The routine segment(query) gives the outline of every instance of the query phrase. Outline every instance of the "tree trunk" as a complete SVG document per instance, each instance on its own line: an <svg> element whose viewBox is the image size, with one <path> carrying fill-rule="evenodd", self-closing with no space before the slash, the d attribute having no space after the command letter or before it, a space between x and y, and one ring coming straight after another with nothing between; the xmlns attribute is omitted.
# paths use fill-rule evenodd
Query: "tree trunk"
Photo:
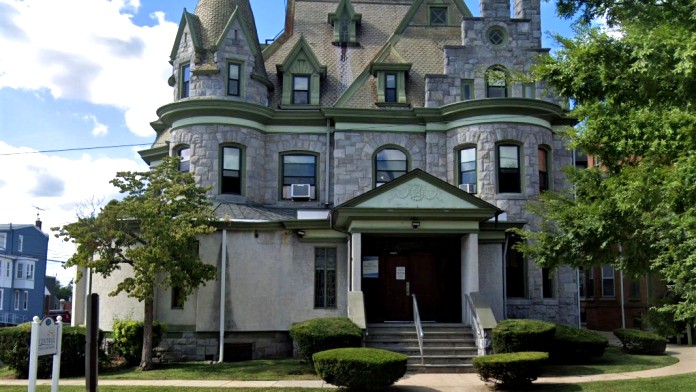
<svg viewBox="0 0 696 392"><path fill-rule="evenodd" d="M152 353L153 349L152 344L152 331L154 315L154 300L150 298L144 301L144 308L145 314L144 314L143 337L143 347L141 357L140 370L149 370L153 369Z"/></svg>

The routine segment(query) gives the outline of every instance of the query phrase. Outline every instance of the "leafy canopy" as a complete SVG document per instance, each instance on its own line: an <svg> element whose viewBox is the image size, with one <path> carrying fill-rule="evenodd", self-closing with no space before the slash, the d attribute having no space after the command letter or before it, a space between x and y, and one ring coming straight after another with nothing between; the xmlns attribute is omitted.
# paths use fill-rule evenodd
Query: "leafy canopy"
<svg viewBox="0 0 696 392"><path fill-rule="evenodd" d="M568 176L573 187L571 193L545 193L539 202L529 204L531 209L540 219L540 231L520 231L528 241L523 250L544 266L613 264L616 268L635 273L658 271L681 301L667 307L680 319L696 319L696 0L661 1L557 0L558 14L567 17L578 16L576 35L573 39L556 37L562 48L552 56L541 59L535 71L536 77L547 81L562 95L575 103L572 113L581 123L567 132L572 145L599 159L601 166L577 172L569 168ZM595 17L604 17L615 30L612 34L587 24Z"/></svg>

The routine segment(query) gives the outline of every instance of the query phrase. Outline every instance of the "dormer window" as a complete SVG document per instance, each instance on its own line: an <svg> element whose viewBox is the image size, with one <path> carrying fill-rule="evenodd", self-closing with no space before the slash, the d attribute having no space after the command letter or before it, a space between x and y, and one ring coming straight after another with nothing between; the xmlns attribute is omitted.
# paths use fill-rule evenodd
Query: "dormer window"
<svg viewBox="0 0 696 392"><path fill-rule="evenodd" d="M340 0L335 12L328 15L328 23L333 26L334 32L332 42L335 45L358 45L357 38L357 25L359 25L361 20L361 14L356 13L350 0Z"/></svg>
<svg viewBox="0 0 696 392"><path fill-rule="evenodd" d="M281 108L299 109L318 108L320 104L320 79L326 75L326 66L321 65L304 37L300 37L298 42L288 55L283 63L276 66L283 79L282 84L283 89L281 103Z"/></svg>
<svg viewBox="0 0 696 392"><path fill-rule="evenodd" d="M397 102L397 73L385 73L385 102Z"/></svg>
<svg viewBox="0 0 696 392"><path fill-rule="evenodd" d="M379 106L404 106L408 105L406 94L406 76L411 67L412 63L406 63L393 47L389 46L378 56L376 61L372 63L370 70L373 75L377 78L377 100L376 104Z"/></svg>

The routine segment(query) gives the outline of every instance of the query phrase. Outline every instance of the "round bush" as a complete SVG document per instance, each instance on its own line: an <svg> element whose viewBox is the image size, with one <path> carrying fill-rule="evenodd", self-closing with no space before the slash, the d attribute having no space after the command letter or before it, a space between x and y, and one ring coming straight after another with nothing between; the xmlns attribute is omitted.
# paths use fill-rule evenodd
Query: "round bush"
<svg viewBox="0 0 696 392"><path fill-rule="evenodd" d="M653 333L634 329L617 329L612 332L621 342L625 351L632 354L660 355L665 352L667 340L663 337Z"/></svg>
<svg viewBox="0 0 696 392"><path fill-rule="evenodd" d="M339 348L316 353L313 357L316 372L326 382L339 387L345 387L351 390L360 391L384 389L395 382L405 374L407 367L407 355L384 350L368 348Z"/></svg>
<svg viewBox="0 0 696 392"><path fill-rule="evenodd" d="M494 353L505 353L530 351L541 352L549 352L550 347L556 328L555 324L543 321L535 320L519 320L511 319L500 322L492 331L492 340Z"/></svg>
<svg viewBox="0 0 696 392"><path fill-rule="evenodd" d="M515 353L508 353L488 355L474 358L473 363L474 368L484 382L495 382L505 387L523 387L529 385L532 381L536 380L541 373L543 364L548 360L549 356L547 352L519 352Z"/></svg>
<svg viewBox="0 0 696 392"><path fill-rule="evenodd" d="M560 324L557 324L555 333L551 347L550 357L554 360L570 363L581 363L586 362L594 358L598 358L602 356L608 344L608 339L600 334L595 332Z"/></svg>
<svg viewBox="0 0 696 392"><path fill-rule="evenodd" d="M289 332L291 337L296 344L299 352L301 356L310 362L312 361L312 357L315 353L336 348L353 347L360 347L362 344L362 332L360 328L347 318L319 318L310 320L295 324L291 328Z"/></svg>
<svg viewBox="0 0 696 392"><path fill-rule="evenodd" d="M128 365L135 366L139 364L142 356L143 344L144 324L142 321L138 321L127 319L115 320L113 324L113 342L114 348L125 360ZM152 349L158 346L166 330L165 325L155 321L152 328Z"/></svg>

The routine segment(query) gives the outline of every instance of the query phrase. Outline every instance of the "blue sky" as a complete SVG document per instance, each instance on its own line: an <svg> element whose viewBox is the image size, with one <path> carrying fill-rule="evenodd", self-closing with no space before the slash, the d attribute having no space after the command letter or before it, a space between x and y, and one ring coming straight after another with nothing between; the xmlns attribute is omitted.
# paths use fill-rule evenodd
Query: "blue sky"
<svg viewBox="0 0 696 392"><path fill-rule="evenodd" d="M0 101L0 223L32 223L39 211L46 231L50 228L68 223L76 216L78 206L90 200L108 200L116 196L115 190L108 182L118 170L146 170L136 151L153 142L154 133L148 123L156 119L156 109L172 100L172 89L166 84L171 71L169 56L183 10L194 12L197 0L0 0ZM283 27L285 0L251 0L260 40L275 38ZM73 274L61 270L58 262L70 257L73 247L51 236L49 243L49 274L57 276L66 284ZM569 22L556 18L553 3L542 2L542 30L567 36L571 34ZM466 1L474 16L479 16L479 2ZM142 145L125 147L89 149L95 146ZM544 45L551 48L552 42L545 33Z"/></svg>

